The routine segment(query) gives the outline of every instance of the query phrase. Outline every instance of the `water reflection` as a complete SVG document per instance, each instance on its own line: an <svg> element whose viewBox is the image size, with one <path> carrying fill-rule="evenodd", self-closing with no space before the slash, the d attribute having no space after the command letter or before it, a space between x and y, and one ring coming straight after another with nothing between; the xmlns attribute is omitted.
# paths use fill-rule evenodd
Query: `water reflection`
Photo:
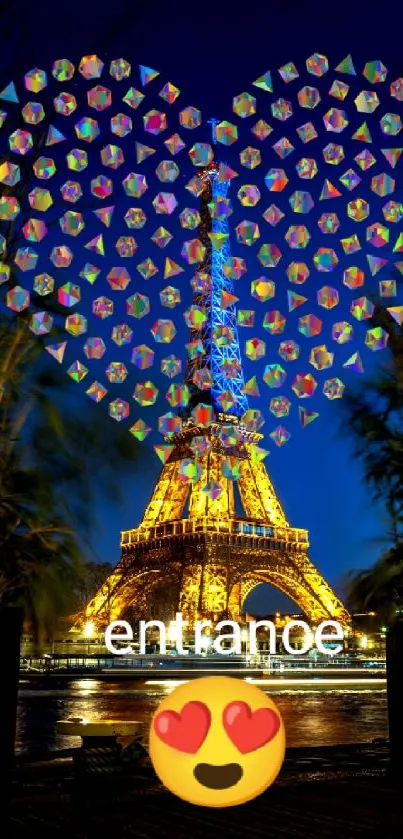
<svg viewBox="0 0 403 839"><path fill-rule="evenodd" d="M19 700L17 732L17 749L21 751L40 752L80 745L80 738L58 736L55 730L57 720L72 717L98 719L137 719L149 724L152 715L161 698L173 689L173 683L155 685L134 683L104 682L93 680L74 680L54 686L53 690L43 690L42 685L25 687L21 690ZM343 689L328 690L320 693L291 689L286 692L271 692L284 719L288 746L331 745L371 741L374 737L387 737L386 690L363 690L355 691Z"/></svg>

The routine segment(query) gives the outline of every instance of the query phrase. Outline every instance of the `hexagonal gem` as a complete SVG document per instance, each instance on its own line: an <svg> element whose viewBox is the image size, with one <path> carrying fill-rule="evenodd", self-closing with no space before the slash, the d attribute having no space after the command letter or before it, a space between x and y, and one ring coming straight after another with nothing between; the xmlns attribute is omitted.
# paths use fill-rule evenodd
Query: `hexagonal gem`
<svg viewBox="0 0 403 839"><path fill-rule="evenodd" d="M371 318L373 314L375 307L370 300L366 297L361 297L352 301L350 308L351 314L359 321L365 320Z"/></svg>
<svg viewBox="0 0 403 839"><path fill-rule="evenodd" d="M271 103L271 108L272 116L280 121L284 121L291 117L293 112L291 103L283 98L280 98Z"/></svg>
<svg viewBox="0 0 403 839"><path fill-rule="evenodd" d="M269 388L279 388L283 385L287 375L285 371L279 363L273 363L275 364L266 365L265 370L263 376L263 380Z"/></svg>
<svg viewBox="0 0 403 839"><path fill-rule="evenodd" d="M82 196L82 190L81 185L77 182L68 180L64 183L60 189L62 197L64 201L72 203L76 203Z"/></svg>
<svg viewBox="0 0 403 839"><path fill-rule="evenodd" d="M390 95L395 98L399 101L403 101L403 78L401 77L391 83L390 88Z"/></svg>
<svg viewBox="0 0 403 839"><path fill-rule="evenodd" d="M328 380L324 383L322 390L323 394L330 400L333 400L338 398L342 398L345 387L343 383L339 378L335 377Z"/></svg>
<svg viewBox="0 0 403 839"><path fill-rule="evenodd" d="M102 358L106 350L106 346L102 338L96 337L92 338L88 338L84 345L83 349L85 354L87 358L92 359L98 359Z"/></svg>
<svg viewBox="0 0 403 839"><path fill-rule="evenodd" d="M111 118L110 122L111 132L117 136L124 137L132 131L132 121L130 117L125 114L120 113Z"/></svg>
<svg viewBox="0 0 403 839"><path fill-rule="evenodd" d="M162 359L161 364L161 372L171 378L175 377L177 375L181 372L181 362L174 354Z"/></svg>
<svg viewBox="0 0 403 839"><path fill-rule="evenodd" d="M15 197L6 195L2 195L4 196L0 196L0 220L13 221L20 212L20 207L19 203Z"/></svg>
<svg viewBox="0 0 403 839"><path fill-rule="evenodd" d="M180 173L179 167L177 165L174 161L168 161L161 161L156 169L156 174L161 182L168 182L172 183L177 179Z"/></svg>
<svg viewBox="0 0 403 839"><path fill-rule="evenodd" d="M386 245L389 241L390 230L383 225L379 223L375 223L367 227L366 234L366 238L367 242L371 243L375 247L381 247Z"/></svg>
<svg viewBox="0 0 403 839"><path fill-rule="evenodd" d="M292 209L295 213L301 213L305 214L309 212L314 206L314 202L310 193L309 192L297 190L290 196L289 201L290 205Z"/></svg>
<svg viewBox="0 0 403 839"><path fill-rule="evenodd" d="M232 106L234 113L241 118L245 118L250 116L256 113L256 100L253 96L246 92L245 92L238 95L233 98L233 106Z"/></svg>
<svg viewBox="0 0 403 839"><path fill-rule="evenodd" d="M86 151L79 149L73 149L68 153L66 157L67 165L69 169L77 172L81 172L87 167L88 163L88 156Z"/></svg>
<svg viewBox="0 0 403 839"><path fill-rule="evenodd" d="M213 385L213 378L211 372L208 368L200 368L193 373L192 381L196 386L200 390L209 390Z"/></svg>
<svg viewBox="0 0 403 839"><path fill-rule="evenodd" d="M112 102L112 94L110 89L101 85L97 85L87 91L87 99L89 107L90 107L98 111L102 111L107 108L111 106Z"/></svg>
<svg viewBox="0 0 403 839"><path fill-rule="evenodd" d="M113 290L118 291L125 290L130 282L131 278L129 273L126 268L122 267L113 267L109 272L106 278L110 286Z"/></svg>
<svg viewBox="0 0 403 839"><path fill-rule="evenodd" d="M356 288L360 287L364 284L365 278L365 274L363 270L355 266L352 266L344 270L343 275L343 284L352 290Z"/></svg>
<svg viewBox="0 0 403 839"><path fill-rule="evenodd" d="M67 59L61 59L54 62L52 68L52 74L56 80L60 82L67 81L71 80L75 72L75 68L73 64Z"/></svg>
<svg viewBox="0 0 403 839"><path fill-rule="evenodd" d="M248 146L240 152L240 161L243 166L251 170L252 170L261 164L261 154L259 150L252 147Z"/></svg>
<svg viewBox="0 0 403 839"><path fill-rule="evenodd" d="M328 143L323 150L323 155L325 162L331 165L337 165L344 159L345 155L344 151L343 146L333 143Z"/></svg>
<svg viewBox="0 0 403 839"><path fill-rule="evenodd" d="M276 335L281 334L284 330L286 323L286 318L277 310L273 310L266 313L264 317L262 325L271 335Z"/></svg>
<svg viewBox="0 0 403 839"><path fill-rule="evenodd" d="M140 198L144 193L147 190L148 186L145 176L140 174L134 173L129 173L122 182L123 187L125 191L128 196L133 197Z"/></svg>
<svg viewBox="0 0 403 839"><path fill-rule="evenodd" d="M53 159L44 157L39 157L33 165L33 169L36 177L40 179L50 179L54 175L56 171L56 167Z"/></svg>
<svg viewBox="0 0 403 839"><path fill-rule="evenodd" d="M286 341L282 341L279 346L279 354L281 358L285 361L295 361L299 356L300 348L298 344L292 340L288 340Z"/></svg>
<svg viewBox="0 0 403 839"><path fill-rule="evenodd" d="M88 368L83 365L78 359L68 368L67 373L74 381L79 382L83 380L88 373Z"/></svg>
<svg viewBox="0 0 403 839"><path fill-rule="evenodd" d="M215 127L215 134L216 140L224 145L229 146L236 142L238 138L238 131L237 126L227 121L220 121Z"/></svg>
<svg viewBox="0 0 403 839"><path fill-rule="evenodd" d="M381 82L385 81L388 71L384 64L381 61L377 60L375 61L371 61L366 63L362 72L366 79L372 84Z"/></svg>
<svg viewBox="0 0 403 839"><path fill-rule="evenodd" d="M191 458L187 458L182 461L178 469L178 477L181 482L185 484L193 484L197 482L201 477L203 469L201 464Z"/></svg>
<svg viewBox="0 0 403 839"><path fill-rule="evenodd" d="M301 262L291 262L287 267L286 271L290 282L296 284L303 284L309 276L309 268L305 263Z"/></svg>
<svg viewBox="0 0 403 839"><path fill-rule="evenodd" d="M292 389L298 398L309 398L313 396L317 386L317 383L314 377L311 373L306 374L297 374L295 377L291 386Z"/></svg>
<svg viewBox="0 0 403 839"><path fill-rule="evenodd" d="M242 423L248 431L257 431L263 426L265 421L262 414L260 410L256 409L249 409L242 415Z"/></svg>
<svg viewBox="0 0 403 839"><path fill-rule="evenodd" d="M305 225L293 225L288 228L285 238L290 248L295 249L301 249L306 247L311 237L309 232Z"/></svg>
<svg viewBox="0 0 403 839"><path fill-rule="evenodd" d="M154 338L157 343L162 343L166 344L171 342L176 336L176 328L172 320L166 319L158 319L153 325L150 330Z"/></svg>
<svg viewBox="0 0 403 839"><path fill-rule="evenodd" d="M74 255L72 251L69 247L63 245L61 246L56 246L51 250L50 258L54 265L58 268L65 268L69 267L72 261Z"/></svg>
<svg viewBox="0 0 403 839"><path fill-rule="evenodd" d="M78 313L73 313L75 314L68 315L65 320L65 330L74 337L82 336L87 330L87 322L86 318L82 315Z"/></svg>
<svg viewBox="0 0 403 839"><path fill-rule="evenodd" d="M51 331L53 324L53 317L47 312L37 312L32 315L30 320L29 329L36 335L42 335L47 334Z"/></svg>
<svg viewBox="0 0 403 839"><path fill-rule="evenodd" d="M307 179L311 179L317 175L318 169L316 161L313 159L305 158L301 158L299 162L296 165L297 174L300 178Z"/></svg>
<svg viewBox="0 0 403 839"><path fill-rule="evenodd" d="M129 62L122 58L114 60L110 61L109 73L116 81L120 81L124 79L129 77L131 72L131 66Z"/></svg>
<svg viewBox="0 0 403 839"><path fill-rule="evenodd" d="M122 149L118 146L113 144L109 144L101 150L101 160L103 165L111 168L116 169L124 163L124 157Z"/></svg>
<svg viewBox="0 0 403 839"><path fill-rule="evenodd" d="M381 118L380 123L382 132L386 135L391 136L395 136L401 131L402 125L402 121L399 115L390 113L387 113Z"/></svg>
<svg viewBox="0 0 403 839"><path fill-rule="evenodd" d="M149 406L155 404L158 396L159 391L151 381L147 381L143 383L137 383L134 390L133 398L142 406Z"/></svg>
<svg viewBox="0 0 403 839"><path fill-rule="evenodd" d="M51 194L48 190L42 189L36 186L28 195L29 203L32 209L44 212L53 204L53 200Z"/></svg>
<svg viewBox="0 0 403 839"><path fill-rule="evenodd" d="M75 131L78 138L79 139L84 141L90 143L99 136L100 132L99 126L97 121L91 118L87 117L82 117L75 126Z"/></svg>
<svg viewBox="0 0 403 839"><path fill-rule="evenodd" d="M200 125L201 125L202 117L200 110L192 106L189 106L179 112L179 121L181 126L190 130L194 129Z"/></svg>
<svg viewBox="0 0 403 839"><path fill-rule="evenodd" d="M30 295L28 290L24 288L19 285L16 285L11 289L7 292L6 299L6 303L7 307L16 312L20 312L26 309L30 304Z"/></svg>
<svg viewBox="0 0 403 839"><path fill-rule="evenodd" d="M79 286L71 282L67 282L57 290L57 297L59 304L69 308L75 305L80 301L81 297L81 291Z"/></svg>
<svg viewBox="0 0 403 839"><path fill-rule="evenodd" d="M249 246L253 245L256 240L260 237L260 233L258 225L256 223L245 220L237 225L235 229L238 243L243 244Z"/></svg>
<svg viewBox="0 0 403 839"><path fill-rule="evenodd" d="M357 198L347 203L347 215L356 221L361 221L366 219L369 215L370 211L370 207L368 202L364 199L360 198Z"/></svg>
<svg viewBox="0 0 403 839"><path fill-rule="evenodd" d="M167 400L172 407L182 407L188 405L190 395L188 386L184 384L171 384L168 389L165 395Z"/></svg>
<svg viewBox="0 0 403 839"><path fill-rule="evenodd" d="M321 330L322 330L323 322L313 314L309 314L299 318L298 326L298 330L306 337L312 337L320 334Z"/></svg>
<svg viewBox="0 0 403 839"><path fill-rule="evenodd" d="M116 346L122 346L130 343L133 336L133 332L131 328L126 324L119 324L113 327L111 335L112 340L118 345Z"/></svg>
<svg viewBox="0 0 403 839"><path fill-rule="evenodd" d="M354 101L356 106L357 111L363 113L373 113L379 105L379 99L377 95L374 91L361 91L357 96Z"/></svg>
<svg viewBox="0 0 403 839"><path fill-rule="evenodd" d="M159 295L160 297L160 301L162 306L170 308L174 308L174 307L181 302L180 292L176 287L168 286L162 290Z"/></svg>
<svg viewBox="0 0 403 839"><path fill-rule="evenodd" d="M77 108L77 102L75 97L73 94L66 92L61 92L53 100L56 113L64 116L68 116L74 112Z"/></svg>
<svg viewBox="0 0 403 839"><path fill-rule="evenodd" d="M334 353L328 352L326 345L320 345L312 349L310 353L309 362L315 369L320 370L326 369L331 367L333 363L334 357Z"/></svg>
<svg viewBox="0 0 403 839"><path fill-rule="evenodd" d="M265 356L266 346L265 342L260 339L256 338L250 338L245 343L245 353L246 357L253 361L256 361Z"/></svg>
<svg viewBox="0 0 403 839"><path fill-rule="evenodd" d="M318 290L317 294L318 304L322 307L328 309L334 308L339 302L339 292L334 288L325 286Z"/></svg>
<svg viewBox="0 0 403 839"><path fill-rule="evenodd" d="M103 320L104 319L113 314L114 306L113 301L103 295L93 300L92 307L92 313L96 316Z"/></svg>
<svg viewBox="0 0 403 839"><path fill-rule="evenodd" d="M99 59L97 55L93 54L82 57L79 66L79 71L84 78L88 80L95 78L99 78L101 75L104 67L104 63Z"/></svg>
<svg viewBox="0 0 403 839"><path fill-rule="evenodd" d="M45 116L45 112L41 103L35 102L28 102L22 109L22 117L26 123L34 125L39 124L43 120Z"/></svg>
<svg viewBox="0 0 403 839"><path fill-rule="evenodd" d="M320 247L316 252L313 258L314 264L318 271L327 272L333 271L339 261L336 252L331 248Z"/></svg>
<svg viewBox="0 0 403 839"><path fill-rule="evenodd" d="M264 243L260 248L257 254L257 256L261 264L265 267L276 267L282 256L281 252L277 245L269 243Z"/></svg>
<svg viewBox="0 0 403 839"><path fill-rule="evenodd" d="M347 115L344 110L332 107L327 112L323 117L324 124L327 131L331 131L339 133L344 130L348 123Z"/></svg>
<svg viewBox="0 0 403 839"><path fill-rule="evenodd" d="M333 324L332 331L332 339L339 344L343 344L349 342L353 337L353 329L352 325L344 321Z"/></svg>
<svg viewBox="0 0 403 839"><path fill-rule="evenodd" d="M254 327L255 311L251 310L238 309L237 312L237 322L238 326L243 327Z"/></svg>
<svg viewBox="0 0 403 839"><path fill-rule="evenodd" d="M268 280L264 277L259 277L259 278L251 282L251 295L255 298L261 302L266 302L274 297L275 291L275 284L272 280Z"/></svg>
<svg viewBox="0 0 403 839"><path fill-rule="evenodd" d="M339 100L343 101L346 97L350 89L349 85L339 80L334 80L329 91L329 95L330 95Z"/></svg>
<svg viewBox="0 0 403 839"><path fill-rule="evenodd" d="M106 369L106 375L110 383L122 383L126 378L128 374L128 371L125 365L121 362L111 362Z"/></svg>
<svg viewBox="0 0 403 839"><path fill-rule="evenodd" d="M121 257L131 257L137 252L138 246L135 240L132 236L120 236L116 242L115 246L117 251Z"/></svg>
<svg viewBox="0 0 403 839"><path fill-rule="evenodd" d="M28 271L33 270L36 266L38 260L38 256L37 252L32 249L28 247L18 249L14 258L15 264L19 267L21 271Z"/></svg>
<svg viewBox="0 0 403 839"><path fill-rule="evenodd" d="M329 67L328 61L327 57L321 54L313 53L306 61L306 67L308 72L315 76L320 77L324 75L328 71Z"/></svg>
<svg viewBox="0 0 403 839"><path fill-rule="evenodd" d="M382 173L371 178L371 190L381 197L385 197L395 191L395 179L384 173Z"/></svg>
<svg viewBox="0 0 403 839"><path fill-rule="evenodd" d="M270 191L280 192L284 189L288 182L288 177L283 169L272 168L268 172L265 177L265 183L267 187Z"/></svg>
<svg viewBox="0 0 403 839"><path fill-rule="evenodd" d="M50 275L46 273L42 273L35 276L33 286L34 291L41 296L51 293L54 289L54 278Z"/></svg>
<svg viewBox="0 0 403 839"><path fill-rule="evenodd" d="M23 156L31 150L33 146L33 139L31 133L22 129L16 129L9 137L9 147L12 152L19 154Z"/></svg>
<svg viewBox="0 0 403 839"><path fill-rule="evenodd" d="M84 229L85 225L83 217L81 213L72 211L66 211L64 215L60 217L59 222L60 226L62 230L66 235L77 236Z"/></svg>
<svg viewBox="0 0 403 839"><path fill-rule="evenodd" d="M332 234L336 233L339 228L340 224L339 218L336 213L323 213L318 221L318 225L322 233L327 234Z"/></svg>
<svg viewBox="0 0 403 839"><path fill-rule="evenodd" d="M298 101L300 106L305 108L312 109L318 105L321 99L320 94L318 89L313 87L308 86L304 86L298 93Z"/></svg>
<svg viewBox="0 0 403 839"><path fill-rule="evenodd" d="M196 142L189 151L189 156L194 166L198 167L203 166L207 166L213 159L214 155L213 150L209 143ZM179 169L178 172L179 175Z"/></svg>
<svg viewBox="0 0 403 839"><path fill-rule="evenodd" d="M90 387L86 390L86 394L95 402L98 403L106 396L107 390L103 385L96 381L94 381Z"/></svg>
<svg viewBox="0 0 403 839"><path fill-rule="evenodd" d="M367 331L365 339L365 345L373 351L384 349L386 347L389 337L388 333L379 326L368 330Z"/></svg>
<svg viewBox="0 0 403 839"><path fill-rule="evenodd" d="M274 416L278 418L288 416L290 411L291 403L285 396L279 396L275 397L272 397L269 404L269 409Z"/></svg>
<svg viewBox="0 0 403 839"><path fill-rule="evenodd" d="M47 85L47 75L45 71L38 68L34 68L26 73L24 77L24 81L25 87L28 91L32 92L37 93L44 89Z"/></svg>
<svg viewBox="0 0 403 839"><path fill-rule="evenodd" d="M174 194L165 192L159 192L155 197L152 202L156 213L169 215L176 209L178 203Z"/></svg>
<svg viewBox="0 0 403 839"><path fill-rule="evenodd" d="M29 219L25 224L22 229L25 240L38 242L42 240L47 233L48 229L45 223L37 219Z"/></svg>
<svg viewBox="0 0 403 839"><path fill-rule="evenodd" d="M196 305L191 305L184 313L185 322L188 328L193 329L201 329L204 325L208 319L208 315L207 311L204 307ZM202 350L204 355L204 349Z"/></svg>
<svg viewBox="0 0 403 839"><path fill-rule="evenodd" d="M181 252L181 256L186 259L189 264L198 264L202 262L206 249L205 247L199 239L192 239L184 242Z"/></svg>
<svg viewBox="0 0 403 839"><path fill-rule="evenodd" d="M138 319L142 318L150 312L150 305L148 297L136 292L135 294L126 299L126 308L127 314Z"/></svg>
<svg viewBox="0 0 403 839"><path fill-rule="evenodd" d="M384 217L387 222L398 223L403 219L403 203L390 200L383 206L382 210Z"/></svg>
<svg viewBox="0 0 403 839"><path fill-rule="evenodd" d="M112 418L119 422L125 419L129 416L130 411L130 407L128 402L124 400L120 399L116 399L109 403L108 412L111 417Z"/></svg>
<svg viewBox="0 0 403 839"><path fill-rule="evenodd" d="M244 259L237 257L231 257L223 264L223 271L226 278L230 279L239 280L246 271L247 267Z"/></svg>

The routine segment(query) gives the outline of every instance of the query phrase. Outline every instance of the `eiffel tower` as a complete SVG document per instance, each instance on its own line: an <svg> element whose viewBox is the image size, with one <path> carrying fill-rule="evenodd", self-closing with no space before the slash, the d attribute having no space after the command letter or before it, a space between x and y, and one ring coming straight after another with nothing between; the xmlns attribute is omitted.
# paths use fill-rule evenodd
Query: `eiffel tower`
<svg viewBox="0 0 403 839"><path fill-rule="evenodd" d="M132 606L138 619L146 616L156 586L176 586L176 608L191 625L197 620L241 619L243 603L251 590L262 582L271 584L293 600L312 625L331 618L348 627L350 619L348 612L308 557L308 531L290 526L264 464L258 443L263 438L254 425L255 412L249 409L244 381L238 336L233 279L238 260L231 258L226 212L228 181L220 177L220 168L214 161L198 170L201 221L199 239L204 247L204 255L193 280L193 313L200 314L199 323L191 323L186 378L190 399L178 418L179 430L168 439L167 457L139 527L121 533L122 554L118 565L85 610L85 619L100 628L123 617Z"/></svg>

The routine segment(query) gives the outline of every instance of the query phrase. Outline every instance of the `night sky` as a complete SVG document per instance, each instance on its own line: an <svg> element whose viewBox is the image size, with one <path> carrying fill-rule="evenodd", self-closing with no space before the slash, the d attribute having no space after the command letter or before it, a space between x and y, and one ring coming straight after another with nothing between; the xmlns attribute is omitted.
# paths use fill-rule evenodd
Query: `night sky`
<svg viewBox="0 0 403 839"><path fill-rule="evenodd" d="M357 232L365 241L364 228L351 222L334 236L321 236L316 221L322 212L340 212L336 201L319 203L311 216L290 213L275 229L261 221L261 242L276 242L285 255L277 268L263 269L248 248L239 246L231 232L232 254L248 259L248 277L234 289L243 308L256 308L256 329L239 329L240 343L255 335L267 341L267 356L259 362L245 361L245 380L257 374L262 399L250 399L250 405L265 413L267 434L281 421L291 433L291 440L279 449L266 437L263 443L272 452L265 461L291 525L310 529L311 558L340 593L344 575L350 568L367 567L379 557L387 524L381 508L375 506L362 480L360 464L353 459L353 444L344 431L342 401L328 401L320 392L324 378L340 375L346 384L353 386L361 376L341 369L341 364L359 348L366 372L386 357L364 348L365 324L355 324L357 339L340 348L331 339L331 324L348 318L348 307L352 298L377 289L379 279L389 279L387 270L372 278L364 254L389 257L399 231L397 224L390 224L391 248L365 249L346 259L339 243L340 236ZM401 55L401 21L377 7L372 12L362 3L338 3L336 8L317 3L266 3L253 6L253 15L243 3L236 12L233 4L98 3L42 3L18 3L1 13L2 43L0 69L1 88L35 65L49 70L55 58L67 57L77 65L82 55L96 53L106 62L121 56L132 62L134 86L140 87L136 64L145 64L160 71L163 82L170 81L182 91L175 111L189 104L201 109L205 122L186 142L209 141L205 124L207 118L231 119L232 97L245 89L258 96L258 104L266 100L250 83L270 68L274 78L279 67L292 60L301 72L301 78L288 86L277 84L275 93L295 99L295 85L312 84L327 92L329 86L304 72L305 59L315 51L326 55L332 69L350 52L359 75L366 61L381 59L389 70L387 83L372 87L361 77L335 75L358 91L375 88L383 103L378 112L402 113L402 104L389 97L389 83L403 74ZM334 183L365 144L354 144L342 135L322 131L319 140L297 148L291 161L282 161L272 152L263 159L262 173L242 171L242 183L256 183L264 194L261 207L252 211L237 204L237 183L227 193L233 203L232 229L244 218L256 219L273 200L281 208L295 189L308 189L316 201L325 175ZM151 445L162 441L155 432L139 449L139 465L125 488L125 503L116 510L99 503L100 528L94 536L94 557L115 563L119 556L119 531L137 526L161 468ZM181 326L173 344L156 347L148 330L158 316L184 322L181 314L158 306L158 292L168 284L181 287L182 311L190 302L190 288L183 275L168 281L134 281L118 303L124 313L124 299L136 290L150 297L152 313L136 324L135 345L145 342L160 357L173 353L182 356L187 331ZM117 205L111 231L90 220L80 240L61 238L59 229L50 229L45 250L62 241L73 248L79 269L86 260L100 264L93 253L79 250L95 233L104 232L107 255L102 262L103 277L112 265L124 265L134 275L132 261L109 256L117 236L130 234L121 219L128 206L140 204L119 193L102 203ZM287 385L281 391L269 390L261 379L266 363L282 362L277 353L279 340L292 338L300 344L302 353L298 371L314 373L320 384L313 399L299 401L289 390L293 372L287 364ZM333 273L314 272L302 287L287 284L284 268L291 259L310 261L318 246L335 247L341 262ZM318 157L326 142L344 143L346 155L342 168L329 166L318 182L298 179L294 165L301 156ZM266 310L275 308L287 314L287 287L313 300L289 315L286 334L277 337L267 336L260 323ZM171 381L151 371L129 370L128 399L135 382L150 378L161 389L159 405L133 413L133 421L141 416L153 426L158 415L170 409L163 396ZM369 148L379 160L370 175L385 172L397 180L393 200L402 201L401 161L393 171L379 153L379 147L403 146L401 137L382 137L380 133ZM263 177L270 165L295 171L285 196L266 192ZM284 234L289 224L306 224L313 232L308 251L285 251ZM261 273L277 282L276 299L264 304L253 301L249 293L249 281ZM337 354L333 368L317 373L308 363L310 347L324 343ZM181 206L198 207L197 199L184 191L184 184L195 174L191 163L178 158L182 178L174 190ZM365 268L368 285L353 292L341 285L342 270L349 264ZM298 316L312 312L324 319L322 335L307 339L297 331ZM316 306L316 289L324 284L340 288L340 307L330 312ZM150 162L138 167L133 152L133 136L118 140L126 157L119 180L132 170L153 174ZM262 613L286 606L286 597L266 589L254 594L254 606ZM140 247L133 263L151 254L160 265L167 254L182 263L179 249L155 254L141 231L132 231ZM102 372L111 358L130 362L130 357L109 350L80 386L85 411L85 389L95 377L102 381ZM240 142L235 150L222 147L221 156L237 170L236 156L247 142L256 147L249 125L240 125ZM278 421L268 411L269 398L282 393L293 401L290 416ZM295 126L309 120L318 121L314 112L300 109L297 118L276 126L277 137L295 135ZM191 238L197 233L182 230L169 216L155 216L147 228L147 236L161 223L174 233ZM320 417L303 430L298 422L298 404L320 412ZM350 135L368 116L354 111L352 91L344 107L352 117ZM162 139L143 134L139 140L158 149L153 165L164 157ZM110 334L109 323L92 323L88 335ZM383 220L381 209L384 200L377 198L368 223ZM91 162L82 182L101 173L117 177ZM69 89L83 102L85 86L79 83ZM374 198L367 188L355 190L350 197ZM110 134L93 143L95 149L115 140ZM273 125L268 105L257 113ZM160 84L150 96L150 107L156 107ZM110 113L90 114L107 125ZM87 287L83 298L86 303L96 289ZM77 342L68 361L86 357L77 354ZM56 174L54 185L59 187L66 175ZM75 278L60 270L62 282ZM90 201L89 208L101 208L102 202ZM327 101L327 106L343 107L343 103ZM137 126L136 112L126 109ZM39 269L52 272L50 262ZM90 112L79 106L80 116ZM63 210L80 208L65 204ZM59 147L51 147L57 159ZM171 190L170 183L159 188Z"/></svg>

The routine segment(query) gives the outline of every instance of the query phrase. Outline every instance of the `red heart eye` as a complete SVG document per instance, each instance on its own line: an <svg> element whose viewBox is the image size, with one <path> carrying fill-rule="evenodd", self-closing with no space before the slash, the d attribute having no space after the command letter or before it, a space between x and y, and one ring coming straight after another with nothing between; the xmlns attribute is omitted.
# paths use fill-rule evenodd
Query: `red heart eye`
<svg viewBox="0 0 403 839"><path fill-rule="evenodd" d="M242 754L246 754L264 746L274 738L280 727L280 718L276 712L269 708L262 708L252 711L247 703L237 701L230 703L223 711L223 725L226 732L231 741Z"/></svg>
<svg viewBox="0 0 403 839"><path fill-rule="evenodd" d="M195 755L203 743L208 733L211 723L211 715L209 709L203 702L191 701L184 705L180 712L171 710L163 711L154 718L154 729L158 737L167 745L179 751Z"/></svg>

